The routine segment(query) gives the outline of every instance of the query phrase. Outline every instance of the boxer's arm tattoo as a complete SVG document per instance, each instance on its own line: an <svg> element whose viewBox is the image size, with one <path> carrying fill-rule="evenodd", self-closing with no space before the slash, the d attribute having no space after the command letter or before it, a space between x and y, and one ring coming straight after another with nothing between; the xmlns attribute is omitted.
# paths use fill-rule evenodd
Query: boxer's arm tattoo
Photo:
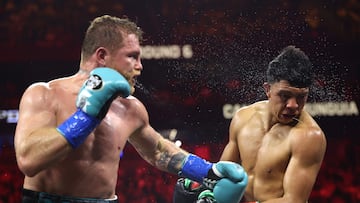
<svg viewBox="0 0 360 203"><path fill-rule="evenodd" d="M167 169L170 173L177 174L181 168L182 165L187 155L182 152L179 152L175 154L171 154L165 149L163 144L160 142L159 141L157 148L159 149L160 153L159 161L158 159L155 164L162 168Z"/></svg>
<svg viewBox="0 0 360 203"><path fill-rule="evenodd" d="M180 152L174 155L171 155L167 152L163 152L162 154L161 152L160 158L157 163L157 164L163 168L166 168L170 173L177 174L181 168L181 166L183 162L186 157L186 155Z"/></svg>
<svg viewBox="0 0 360 203"><path fill-rule="evenodd" d="M181 168L181 166L183 163L186 157L186 155L180 152L176 154L171 157L167 167L168 171L172 173L177 174Z"/></svg>

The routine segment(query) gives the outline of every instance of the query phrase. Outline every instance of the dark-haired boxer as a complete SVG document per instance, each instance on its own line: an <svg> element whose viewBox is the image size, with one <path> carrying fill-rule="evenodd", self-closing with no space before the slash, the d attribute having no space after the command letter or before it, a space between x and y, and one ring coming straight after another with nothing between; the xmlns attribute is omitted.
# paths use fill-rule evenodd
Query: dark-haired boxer
<svg viewBox="0 0 360 203"><path fill-rule="evenodd" d="M302 51L294 46L288 46L269 63L266 75L268 80L263 84L268 100L260 101L240 109L236 112L231 122L229 130L229 140L222 153L220 160L240 163L248 175L248 184L245 191L243 201L247 202L251 201L266 202L302 203L307 202L319 171L326 149L326 139L322 130L309 113L304 110L304 106L307 101L309 90L313 80L313 74L312 65L307 55ZM179 179L175 186L174 197L174 203L183 203L182 199L187 198L186 202L205 201L211 202L212 194L198 196L204 188L189 187L191 181Z"/></svg>

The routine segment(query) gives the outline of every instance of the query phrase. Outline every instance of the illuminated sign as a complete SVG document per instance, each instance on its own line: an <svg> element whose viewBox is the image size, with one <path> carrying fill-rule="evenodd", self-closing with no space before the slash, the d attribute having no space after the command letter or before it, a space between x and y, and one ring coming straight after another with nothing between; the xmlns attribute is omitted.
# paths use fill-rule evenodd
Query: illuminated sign
<svg viewBox="0 0 360 203"><path fill-rule="evenodd" d="M142 50L141 57L143 59L178 59L183 58L188 59L193 57L193 53L192 46L190 45L167 45L153 46L147 45L141 47L141 52Z"/></svg>
<svg viewBox="0 0 360 203"><path fill-rule="evenodd" d="M17 123L18 119L18 111L17 109L13 109L11 110L0 110L0 120L5 120L6 118L6 122L9 123Z"/></svg>
<svg viewBox="0 0 360 203"><path fill-rule="evenodd" d="M311 103L307 103L304 108L308 112L313 116L359 116L359 111L355 101L348 102L327 102ZM8 110L0 110L0 120L6 120L6 123L17 123L18 119L18 110L14 109ZM223 117L226 119L231 119L237 110L246 105L247 104L225 104L223 107Z"/></svg>
<svg viewBox="0 0 360 203"><path fill-rule="evenodd" d="M358 109L355 101L352 101L348 102L327 102L311 103L307 103L304 108L307 112L313 116L353 116L353 115L357 116L359 115L359 111ZM237 110L244 106L247 106L244 104L225 104L223 107L223 115L225 119L231 119Z"/></svg>

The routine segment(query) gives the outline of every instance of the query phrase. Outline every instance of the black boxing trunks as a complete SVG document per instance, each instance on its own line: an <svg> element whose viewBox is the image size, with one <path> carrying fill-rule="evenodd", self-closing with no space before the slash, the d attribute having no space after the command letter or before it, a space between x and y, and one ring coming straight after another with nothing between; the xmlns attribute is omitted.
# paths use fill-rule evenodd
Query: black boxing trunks
<svg viewBox="0 0 360 203"><path fill-rule="evenodd" d="M64 196L51 194L43 192L38 192L26 189L23 189L22 203L118 203L117 197L116 197L112 199L104 199L84 198L80 198Z"/></svg>

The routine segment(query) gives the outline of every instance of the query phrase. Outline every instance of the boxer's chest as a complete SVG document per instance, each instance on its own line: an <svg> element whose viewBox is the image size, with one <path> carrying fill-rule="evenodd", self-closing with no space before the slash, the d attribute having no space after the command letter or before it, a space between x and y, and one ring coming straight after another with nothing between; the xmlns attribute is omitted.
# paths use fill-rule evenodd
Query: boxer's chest
<svg viewBox="0 0 360 203"><path fill-rule="evenodd" d="M254 165L258 175L271 176L272 174L281 173L285 171L290 159L290 155L291 155L290 151L289 136L290 128L286 126L277 127L275 126L266 133L262 138L257 151L256 156L256 161Z"/></svg>
<svg viewBox="0 0 360 203"><path fill-rule="evenodd" d="M248 165L249 169L253 169L258 166L263 167L264 165L268 165L267 167L272 167L269 165L279 166L283 163L287 163L290 152L289 138L290 128L286 126L275 126L268 131L262 130L259 128L250 128L253 130L243 130L238 144L243 164Z"/></svg>

